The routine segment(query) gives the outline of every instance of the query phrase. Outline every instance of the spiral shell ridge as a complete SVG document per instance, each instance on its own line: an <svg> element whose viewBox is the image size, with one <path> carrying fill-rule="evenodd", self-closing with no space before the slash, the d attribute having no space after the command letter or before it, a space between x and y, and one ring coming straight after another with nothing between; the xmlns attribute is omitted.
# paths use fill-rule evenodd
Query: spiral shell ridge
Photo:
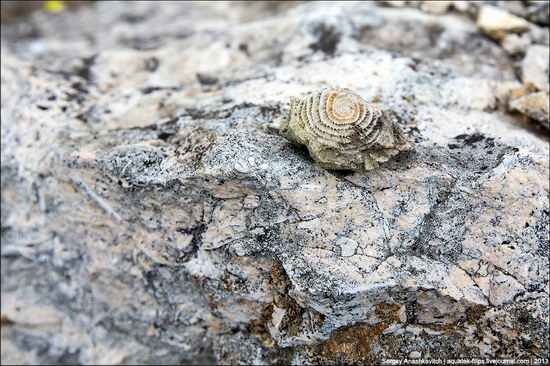
<svg viewBox="0 0 550 366"><path fill-rule="evenodd" d="M291 99L291 108L290 117L281 125L281 135L292 141L307 146L312 156L320 166L329 169L350 169L359 171L374 169L378 164L387 160L399 152L412 149L414 145L404 134L388 113L367 102L352 90L328 86L302 99Z"/></svg>

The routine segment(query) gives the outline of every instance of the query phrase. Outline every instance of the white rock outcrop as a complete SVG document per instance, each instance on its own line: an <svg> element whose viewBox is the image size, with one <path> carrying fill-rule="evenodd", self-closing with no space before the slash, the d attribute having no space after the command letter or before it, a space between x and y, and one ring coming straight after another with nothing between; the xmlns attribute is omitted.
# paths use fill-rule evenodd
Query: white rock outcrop
<svg viewBox="0 0 550 366"><path fill-rule="evenodd" d="M54 16L37 15L2 30L1 87L2 225L1 258L2 292L1 321L2 363L109 364L146 363L300 364L305 363L377 364L384 358L548 358L549 138L507 109L506 93L520 85L507 52L478 32L472 20L456 14L437 16L408 7L394 8L366 2L254 4L252 11L240 3L97 3L91 7ZM277 135L279 125L289 112L289 97L303 97L326 84L350 88L393 113L404 131L415 139L416 147L367 173L333 172L317 168L307 152Z"/></svg>
<svg viewBox="0 0 550 366"><path fill-rule="evenodd" d="M483 5L479 12L476 24L481 31L492 38L499 40L504 39L508 34L519 33L529 30L530 23L524 19L513 14L501 8L490 5Z"/></svg>

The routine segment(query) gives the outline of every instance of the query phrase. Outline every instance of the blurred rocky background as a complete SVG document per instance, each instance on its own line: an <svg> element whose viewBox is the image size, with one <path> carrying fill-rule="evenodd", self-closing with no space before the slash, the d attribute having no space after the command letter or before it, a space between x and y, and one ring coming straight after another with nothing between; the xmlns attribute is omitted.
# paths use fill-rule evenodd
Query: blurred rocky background
<svg viewBox="0 0 550 366"><path fill-rule="evenodd" d="M549 169L548 110L549 6L547 1L475 2L447 1L313 2L47 2L2 3L1 64L1 364L125 364L130 363L209 364L377 364L387 358L548 358L549 297ZM306 151L278 136L278 127L289 111L289 97L303 97L326 84L352 88L369 101L389 110L418 146L366 174L318 169Z"/></svg>

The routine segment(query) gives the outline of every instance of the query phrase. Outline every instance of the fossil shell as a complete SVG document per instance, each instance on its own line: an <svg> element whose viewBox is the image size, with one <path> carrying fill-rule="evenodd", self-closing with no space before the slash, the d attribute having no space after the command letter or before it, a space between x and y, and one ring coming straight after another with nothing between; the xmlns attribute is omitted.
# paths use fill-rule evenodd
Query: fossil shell
<svg viewBox="0 0 550 366"><path fill-rule="evenodd" d="M358 171L371 170L400 152L412 149L415 145L403 132L388 113L367 102L356 93L349 89L327 86L304 99L291 98L290 103L291 108L289 117L281 124L280 134L289 140L298 144L306 145L310 154L320 167L327 169L346 169Z"/></svg>

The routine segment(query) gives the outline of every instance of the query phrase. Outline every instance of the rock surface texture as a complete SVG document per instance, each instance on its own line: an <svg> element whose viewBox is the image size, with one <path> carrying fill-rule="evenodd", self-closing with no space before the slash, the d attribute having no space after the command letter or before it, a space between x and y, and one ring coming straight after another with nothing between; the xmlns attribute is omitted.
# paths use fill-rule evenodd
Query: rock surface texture
<svg viewBox="0 0 550 366"><path fill-rule="evenodd" d="M513 56L475 27L480 5L453 2L443 9L409 2L393 7L371 2L347 3L97 3L91 7L54 16L39 14L2 30L1 89L2 184L1 245L1 363L104 363L220 363L224 364L325 363L378 364L383 358L548 357L549 272L548 247L549 150L545 127L510 109L510 92L522 87L522 53ZM365 173L320 170L306 152L278 135L279 126L289 112L289 97L303 98L327 84L353 89L368 101L394 112L404 133L414 138L416 147ZM521 18L529 64L542 53L528 47L548 47L544 18L536 25L528 9L501 9ZM547 92L536 73L526 70L533 93ZM493 25L492 35L507 36Z"/></svg>

